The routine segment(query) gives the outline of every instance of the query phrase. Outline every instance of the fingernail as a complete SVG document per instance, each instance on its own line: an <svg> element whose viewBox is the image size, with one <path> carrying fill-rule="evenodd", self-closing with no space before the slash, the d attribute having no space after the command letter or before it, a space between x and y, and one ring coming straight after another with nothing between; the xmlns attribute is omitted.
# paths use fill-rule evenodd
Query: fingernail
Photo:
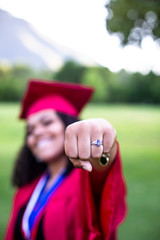
<svg viewBox="0 0 160 240"><path fill-rule="evenodd" d="M92 166L90 162L88 161L84 161L86 162L83 162L82 168L87 171L90 172L92 171Z"/></svg>

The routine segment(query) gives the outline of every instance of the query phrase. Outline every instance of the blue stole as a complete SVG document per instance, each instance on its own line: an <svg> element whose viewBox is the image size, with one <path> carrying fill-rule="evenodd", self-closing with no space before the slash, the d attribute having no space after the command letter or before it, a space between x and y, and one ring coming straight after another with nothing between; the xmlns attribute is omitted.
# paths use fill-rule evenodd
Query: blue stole
<svg viewBox="0 0 160 240"><path fill-rule="evenodd" d="M22 228L26 238L29 239L30 239L31 235L31 231L37 218L48 202L50 198L54 193L59 186L63 181L65 177L66 173L66 168L65 170L63 169L55 178L54 182L53 182L51 187L47 190L45 188L48 181L50 177L49 173L47 172L41 177L30 199L24 214L22 221Z"/></svg>

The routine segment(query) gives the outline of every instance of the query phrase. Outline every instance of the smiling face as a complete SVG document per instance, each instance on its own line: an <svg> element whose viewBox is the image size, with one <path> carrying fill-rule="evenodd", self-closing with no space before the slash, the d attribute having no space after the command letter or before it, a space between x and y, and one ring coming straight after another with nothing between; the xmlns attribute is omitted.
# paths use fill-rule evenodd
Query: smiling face
<svg viewBox="0 0 160 240"><path fill-rule="evenodd" d="M45 110L41 111L29 116L27 119L27 144L36 158L38 158L45 162L49 162L53 160L57 159L63 155L64 155L64 132L65 128L64 124L55 111L48 109L50 110Z"/></svg>

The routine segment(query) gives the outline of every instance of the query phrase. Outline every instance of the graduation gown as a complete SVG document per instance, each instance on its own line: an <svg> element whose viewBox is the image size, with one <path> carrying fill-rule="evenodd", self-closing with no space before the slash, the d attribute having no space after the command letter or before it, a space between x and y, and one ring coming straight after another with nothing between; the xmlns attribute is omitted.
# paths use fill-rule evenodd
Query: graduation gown
<svg viewBox="0 0 160 240"><path fill-rule="evenodd" d="M100 198L99 209L97 212L94 197L90 180L90 173L81 169L73 169L50 199L47 205L42 211L33 228L31 234L33 240L39 239L52 240L115 240L116 236L117 226L123 221L126 212L125 195L125 185L122 173L120 154L118 149L115 161L108 174L105 181ZM14 197L12 211L5 235L5 240L14 240L16 222L20 212L26 205L38 181L39 180L32 181L32 183L18 189ZM38 238L39 235L42 238Z"/></svg>

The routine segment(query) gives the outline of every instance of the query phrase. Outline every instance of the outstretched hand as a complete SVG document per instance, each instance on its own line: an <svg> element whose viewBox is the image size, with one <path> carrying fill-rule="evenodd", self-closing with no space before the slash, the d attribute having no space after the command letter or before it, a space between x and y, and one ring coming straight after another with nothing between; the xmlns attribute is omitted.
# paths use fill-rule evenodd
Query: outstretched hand
<svg viewBox="0 0 160 240"><path fill-rule="evenodd" d="M106 120L104 119L96 118L98 119L93 119L83 120L72 124L67 127L65 133L65 152L72 162L74 166L78 168L82 168L89 171L92 171L92 167L93 167L99 170L102 168L98 162L98 159L103 155L101 154L110 152L110 163L113 162L113 158L114 160L116 154L117 148L116 144L114 144L116 139L116 132L112 125ZM91 144L99 139L101 143L102 141L102 145L99 146Z"/></svg>

